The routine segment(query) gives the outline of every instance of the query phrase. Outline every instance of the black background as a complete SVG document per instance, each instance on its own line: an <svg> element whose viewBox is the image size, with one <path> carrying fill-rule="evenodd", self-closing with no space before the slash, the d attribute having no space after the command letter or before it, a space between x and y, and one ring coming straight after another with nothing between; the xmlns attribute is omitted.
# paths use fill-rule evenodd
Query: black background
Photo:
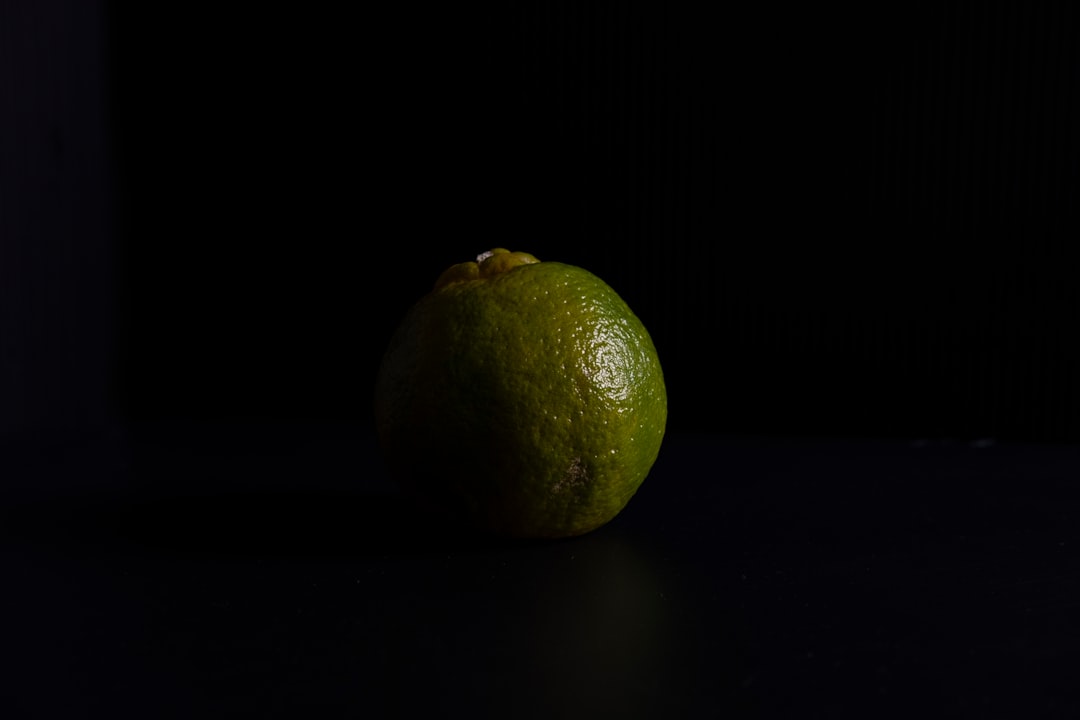
<svg viewBox="0 0 1080 720"><path fill-rule="evenodd" d="M645 321L659 346L671 391L671 427L757 433L1075 440L1078 424L1076 293L1065 251L1076 231L1075 196L1078 183L1077 62L1070 35L1074 12L1068 5L916 4L844 15L806 9L697 11L637 3L578 6L523 4L499 11L432 7L346 11L156 9L123 3L78 8L58 2L51 11L13 6L8 31L4 249L5 328L5 425L78 424L97 418L239 417L332 419L370 426L370 391L379 355L397 321L444 267L497 245L583 266L610 282Z"/></svg>
<svg viewBox="0 0 1080 720"><path fill-rule="evenodd" d="M1080 67L1075 47L1077 11L1069 3L907 3L844 11L774 5L706 11L657 3L518 3L506 7L220 8L52 0L0 4L0 568L6 624L0 706L17 716L165 716L428 715L456 706L482 716L848 715L1075 716L1080 563L1075 481L1080 427L1078 300L1071 253L1080 180ZM376 453L370 399L379 358L397 322L444 268L498 245L585 267L612 284L648 326L662 357L670 398L669 436L647 483L616 521L587 537L553 544L501 543L426 524L391 486Z"/></svg>
<svg viewBox="0 0 1080 720"><path fill-rule="evenodd" d="M1077 188L1076 58L1063 11L975 5L880 10L850 20L809 11L705 13L629 4L568 9L541 4L508 10L385 12L368 18L272 11L205 18L197 12L156 17L114 12L112 67L115 135L123 211L119 398L132 413L298 415L367 421L373 365L395 322L445 266L497 245L587 267L617 288L654 333L671 386L672 426L740 432L1073 439L1078 433L1074 285L1064 251L1076 228L1073 198Z"/></svg>

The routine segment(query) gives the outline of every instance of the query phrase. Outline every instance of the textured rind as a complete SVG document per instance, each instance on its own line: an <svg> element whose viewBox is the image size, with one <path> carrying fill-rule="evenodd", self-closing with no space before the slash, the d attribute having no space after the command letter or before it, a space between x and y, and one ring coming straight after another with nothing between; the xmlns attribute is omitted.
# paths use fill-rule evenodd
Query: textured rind
<svg viewBox="0 0 1080 720"><path fill-rule="evenodd" d="M636 492L659 454L666 424L667 400L661 367L651 338L641 322L611 288L586 270L553 261L520 266L492 277L455 282L436 289L413 307L395 334L383 360L376 386L375 410L381 443L392 474L409 490L434 505L463 514L475 524L500 534L536 537L561 537L585 533L613 519Z"/></svg>

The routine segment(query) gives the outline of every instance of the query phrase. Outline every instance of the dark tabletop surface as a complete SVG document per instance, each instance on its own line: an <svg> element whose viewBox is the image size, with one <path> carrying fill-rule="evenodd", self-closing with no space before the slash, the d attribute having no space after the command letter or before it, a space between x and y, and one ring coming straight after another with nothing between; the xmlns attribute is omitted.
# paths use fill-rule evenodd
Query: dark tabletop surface
<svg viewBox="0 0 1080 720"><path fill-rule="evenodd" d="M671 432L654 470L626 510L609 525L582 538L553 542L496 542L424 524L387 478L370 434L360 427L220 424L4 439L5 477L0 535L2 629L0 711L4 717L429 717L452 711L474 717L816 717L951 716L1076 717L1080 710L1076 671L1080 666L1080 448L988 442L755 438Z"/></svg>

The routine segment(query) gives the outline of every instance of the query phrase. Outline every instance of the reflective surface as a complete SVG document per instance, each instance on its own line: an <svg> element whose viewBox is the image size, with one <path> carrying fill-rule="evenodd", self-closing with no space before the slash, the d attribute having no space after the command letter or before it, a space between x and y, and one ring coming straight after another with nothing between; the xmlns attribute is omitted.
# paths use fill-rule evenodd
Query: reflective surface
<svg viewBox="0 0 1080 720"><path fill-rule="evenodd" d="M680 434L671 435L652 474L622 516L589 536L557 542L496 542L425 523L387 481L369 439L352 427L174 427L99 440L45 443L11 452L2 529L5 707L9 717L107 715L115 717L425 716L450 709L482 717L673 717L909 716L914 710L981 715L1012 710L1057 717L1080 708L1071 669L1080 661L1080 538L1075 487L1080 449L1059 447L752 439Z"/></svg>

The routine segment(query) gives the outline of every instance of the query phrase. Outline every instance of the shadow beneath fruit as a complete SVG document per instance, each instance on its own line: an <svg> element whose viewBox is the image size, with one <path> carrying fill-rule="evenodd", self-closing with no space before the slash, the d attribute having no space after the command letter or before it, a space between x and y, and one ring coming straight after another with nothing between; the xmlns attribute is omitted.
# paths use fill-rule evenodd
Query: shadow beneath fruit
<svg viewBox="0 0 1080 720"><path fill-rule="evenodd" d="M77 518L84 538L96 536L110 542L174 553L331 557L336 556L395 555L487 547L507 543L454 526L442 518L421 510L402 494L290 493L235 492L217 495L161 498L127 502L88 512Z"/></svg>

